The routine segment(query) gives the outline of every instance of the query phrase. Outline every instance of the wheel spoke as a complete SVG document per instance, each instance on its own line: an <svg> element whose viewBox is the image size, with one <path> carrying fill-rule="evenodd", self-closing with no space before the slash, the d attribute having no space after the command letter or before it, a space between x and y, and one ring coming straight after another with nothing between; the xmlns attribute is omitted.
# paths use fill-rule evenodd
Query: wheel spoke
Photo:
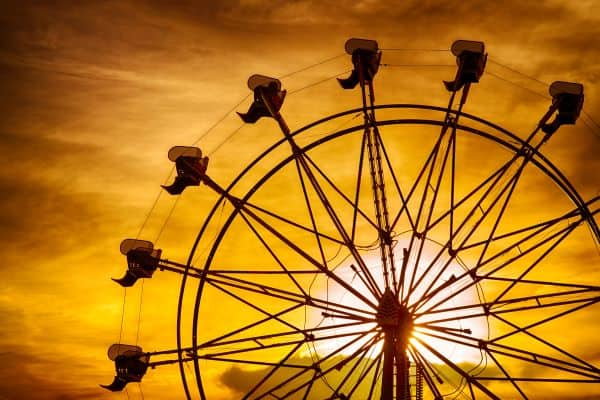
<svg viewBox="0 0 600 400"><path fill-rule="evenodd" d="M372 275L347 231L338 214L331 204L325 192L319 183L309 164L306 154L298 146L291 135L287 126L279 114L276 117L285 136L292 149L295 162L299 165L297 166L299 178L303 182L303 173L305 174L311 187L315 192L322 206L325 210L343 242L366 277L369 284L368 288L377 299L381 296L381 291Z"/></svg>
<svg viewBox="0 0 600 400"><path fill-rule="evenodd" d="M447 159L449 152L448 134L447 133L448 125L444 124L432 152L431 162L427 169L427 177L424 183L421 197L419 203L415 224L417 228L412 233L408 247L409 258L413 252L414 246L418 242L416 253L413 270L412 274L406 289L400 290L403 295L403 302L408 303L415 286L416 268L420 259L424 244L424 240L420 240L426 235L426 229L430 221L432 215ZM433 195L429 197L428 192L433 190ZM432 184L432 178L435 183L435 188ZM403 281L400 285L404 285Z"/></svg>
<svg viewBox="0 0 600 400"><path fill-rule="evenodd" d="M300 342L288 352L284 358L280 360L278 365L273 367L260 381L256 383L254 387L244 396L244 399L247 399L262 385L274 374L283 366L284 366L288 359L302 346L303 342Z"/></svg>
<svg viewBox="0 0 600 400"><path fill-rule="evenodd" d="M365 335L372 332L372 328L368 330L348 332L317 337L310 337L306 336L299 339L289 339L269 344L260 344L254 343L254 346L250 346L232 349L230 345L223 345L225 348L219 352L217 348L212 348L210 353L197 354L196 357L200 359L215 360L237 363L246 363L255 364L258 362L267 363L264 365L277 365L280 363L284 366L290 366L294 368L312 368L312 366L296 364L286 364L285 361L290 357L285 355L284 359L269 361L264 359L261 354L257 354L256 357L260 357L260 361L254 360L250 360L246 357L251 353L260 353L266 350L278 348L294 346L294 353L302 345L309 343L315 343L323 341L342 339ZM225 357L227 356L233 356L237 358Z"/></svg>
<svg viewBox="0 0 600 400"><path fill-rule="evenodd" d="M409 222L410 227L413 232L416 228L413 218L407 205L408 198L405 197L401 188L387 151L382 137L379 132L379 129L376 129L377 140L379 141L382 153L384 157L386 165L391 176L396 190L401 203L400 209L405 211ZM390 224L390 229L392 229L393 224Z"/></svg>
<svg viewBox="0 0 600 400"><path fill-rule="evenodd" d="M377 365L374 373L369 392L368 400L371 400L373 397L377 383L381 374L381 366L383 358L383 353L382 351L378 358Z"/></svg>
<svg viewBox="0 0 600 400"><path fill-rule="evenodd" d="M582 377L596 379L600 380L600 375L597 368L590 369L586 366L548 356L526 349L498 343L494 343L449 331L442 334L436 334L420 329L419 333L430 337L457 344L461 346L485 350L488 353L492 352L496 355L511 358L517 361L522 361L533 366L539 366L557 371L561 371ZM437 357L441 353L432 351L432 348L423 341L418 338L415 339L424 346ZM473 379L478 379L478 377L473 377Z"/></svg>
<svg viewBox="0 0 600 400"><path fill-rule="evenodd" d="M357 308L344 304L318 298L313 296L305 297L299 294L264 284L246 280L240 278L219 274L215 277L207 275L206 279L207 283L214 285L227 286L248 293L264 295L266 300L275 298L297 304L309 306L330 312L358 319L363 319L370 322L374 321L374 314L370 311Z"/></svg>
<svg viewBox="0 0 600 400"><path fill-rule="evenodd" d="M205 349L218 346L227 346L247 342L262 343L263 341L279 339L280 340L286 340L287 337L301 334L307 337L326 331L349 328L358 328L366 322L355 322L338 324L313 328L304 329L300 332L293 330L285 331L274 333L250 336L246 336L236 339L231 339L231 337L241 334L268 322L273 318L268 317L260 320L210 340L198 345L198 349ZM279 316L295 310L298 307L292 307L274 315Z"/></svg>
<svg viewBox="0 0 600 400"><path fill-rule="evenodd" d="M496 342L504 339L517 333L529 330L530 329L547 323L566 315L590 306L600 302L600 296L596 296L590 299L581 299L569 301L565 301L552 304L554 306L570 305L571 304L583 303L584 304L579 304L567 310L550 316L539 320L523 327L518 327L513 331L496 337L491 340L492 342ZM502 309L501 311L494 311L493 314L498 314L503 313Z"/></svg>
<svg viewBox="0 0 600 400"><path fill-rule="evenodd" d="M380 335L378 334L372 338L340 362L336 363L332 366L326 369L319 372L316 377L320 379L324 377L330 373L338 370L342 368L348 363L358 357L360 358L380 339ZM291 389L282 396L282 398L287 398L300 390L305 387L310 383L306 382Z"/></svg>
<svg viewBox="0 0 600 400"><path fill-rule="evenodd" d="M418 351L415 347L409 345L408 350L416 364L421 367L424 375L425 380L434 397L439 399L443 398L437 386L434 381L434 377L439 380L439 376L430 364ZM433 374L433 376L429 374Z"/></svg>
<svg viewBox="0 0 600 400"><path fill-rule="evenodd" d="M354 207L352 219L351 239L354 243L356 240L356 234L358 213L359 207L358 208L360 195L363 172L365 149L365 139L364 135L362 136L361 143L358 168L357 169L357 174L355 190L354 199L354 203L357 207Z"/></svg>
<svg viewBox="0 0 600 400"><path fill-rule="evenodd" d="M207 281L210 285L240 302L261 313L297 331L298 332L302 332L301 329L282 319L274 314L250 302L235 294L231 291L222 287L225 285L221 285L215 282L217 281L211 279Z"/></svg>
<svg viewBox="0 0 600 400"><path fill-rule="evenodd" d="M363 302L375 309L376 305L370 300L321 263L316 260L296 244L289 239L283 234L267 223L251 211L246 209L245 213L265 228L278 239L304 258L317 268L325 273L333 280Z"/></svg>
<svg viewBox="0 0 600 400"><path fill-rule="evenodd" d="M340 245L344 245L344 242L331 236L317 230L313 227L307 227L300 224L296 222L282 216L273 211L268 210L255 204L248 202L244 203L248 207L261 212L265 214L278 220L279 221L309 233L321 239L325 239L333 243L336 243Z"/></svg>
<svg viewBox="0 0 600 400"><path fill-rule="evenodd" d="M512 308L492 311L488 308L474 305L473 308L483 308L483 311L474 313L432 320L422 323L424 327L427 324L437 324L452 321L459 320L485 317L493 313L496 314L506 314L527 311L533 311L545 308L560 307L567 305L576 304L587 306L591 305L595 302L599 301L599 296L595 295L589 297L555 301L544 303L536 303L527 305L519 306ZM444 312L452 311L452 309L446 309Z"/></svg>
<svg viewBox="0 0 600 400"><path fill-rule="evenodd" d="M290 273L290 271L284 264L277 256L274 251L260 234L250 222L246 216L242 213L240 213L241 217L243 218L247 225L254 234L276 262L281 269L286 273L289 278L304 297L308 297L308 295L302 286L298 282L296 278Z"/></svg>
<svg viewBox="0 0 600 400"><path fill-rule="evenodd" d="M522 390L518 385L516 381L511 376L497 359L492 352L491 352L486 349L486 352L494 362L497 367L499 368L506 378L512 385L517 391L523 399L528 400L528 398Z"/></svg>
<svg viewBox="0 0 600 400"><path fill-rule="evenodd" d="M318 174L346 203L352 207L355 214L353 217L352 232L355 232L356 226L356 218L360 215L374 230L378 229L376 223L359 207L358 198L360 188L358 184L355 195L355 200L351 200L332 180L316 163L309 155L305 154L304 156L307 161L314 169ZM360 157L359 171L362 170L362 160L364 156L362 153Z"/></svg>
<svg viewBox="0 0 600 400"><path fill-rule="evenodd" d="M356 361L354 361L352 366L346 374L340 381L335 390L332 394L332 397L339 396L343 387L353 375L355 371L363 361L367 355L375 346L365 346L361 352L359 353L360 355ZM344 368L345 364L336 366L336 369L340 369ZM356 381L355 387L360 383L360 379ZM350 359L344 360L346 364L352 360Z"/></svg>
<svg viewBox="0 0 600 400"><path fill-rule="evenodd" d="M580 219L549 235L543 236L545 232L545 228L540 228L511 246L482 262L460 276L455 280L458 282L465 278L470 277L471 281L459 289L459 288L433 305L428 307L427 310L431 310L446 302L485 279L496 274L537 249L549 243L548 248L529 265L525 270L525 274L514 280L510 287L511 287L542 261L548 255L584 221L584 219ZM520 249L519 253L482 275L477 275L478 271L509 251L516 248ZM445 288L441 285L432 290L434 284L431 284L423 297L414 306L417 311L429 302L439 293ZM526 243L529 247L523 248Z"/></svg>
<svg viewBox="0 0 600 400"><path fill-rule="evenodd" d="M319 358L310 368L315 371L315 374L305 383L295 388L294 392L298 391L312 384L316 379L320 379L324 374L320 367L320 366L360 340L373 332L362 332L355 338L341 346L331 351L323 357ZM286 387L290 383L304 375L307 370L305 370L292 375L278 384L272 387L269 391L264 393L257 397L258 400L269 395L274 395L275 391L279 390Z"/></svg>
<svg viewBox="0 0 600 400"><path fill-rule="evenodd" d="M586 366L593 370L595 367L589 363L558 346L548 341L533 333L528 329L524 327L520 327L517 325L495 313L492 313L493 317L499 320L515 329L516 331L521 332L532 338L537 342L542 344L560 353L574 361L581 364Z"/></svg>
<svg viewBox="0 0 600 400"><path fill-rule="evenodd" d="M381 350L378 355L372 358L371 358L370 362L358 377L355 384L351 388L348 393L347 398L352 398L354 393L365 380L371 370L374 366L379 364L383 356L383 352ZM371 347L374 351L375 346ZM376 375L377 373L375 370L374 374Z"/></svg>
<svg viewBox="0 0 600 400"><path fill-rule="evenodd" d="M500 398L493 394L488 388L483 385L475 378L470 375L465 371L447 358L433 347L424 341L419 339L418 337L413 338L422 346L425 348L440 360L461 376L468 382L475 386L481 391L487 395L490 399L500 400Z"/></svg>
<svg viewBox="0 0 600 400"><path fill-rule="evenodd" d="M413 291L424 281L424 277L428 275L434 265L447 251L451 252L447 260L434 278L433 278L425 291L425 297L446 270L453 260L457 251L461 250L470 238L477 230L499 202L501 203L500 212L499 216L494 223L490 236L491 238L506 208L511 193L517 182L523 167L527 162L523 162L517 169L515 175L508 177L508 182L500 186L498 190L497 186L501 181L506 170L497 176L486 190L482 196L452 234L450 238L426 269L419 280L413 286L411 282L410 290ZM493 195L489 205L484 210L482 204L494 190L495 188L499 193ZM482 209L482 215L478 219L474 217L478 209ZM450 245L454 239L457 244L457 249L452 249ZM472 226L465 231L463 230L473 218ZM483 249L482 254L486 252L489 241L489 238ZM501 202L502 197L506 199ZM517 159L516 155L513 160Z"/></svg>
<svg viewBox="0 0 600 400"><path fill-rule="evenodd" d="M503 312L507 312L520 311L524 309L530 309L527 305L531 306L533 302L537 303L532 307L540 307L544 306L541 300L564 296L579 295L589 293L591 294L600 292L600 287L590 287L582 285L575 285L576 289L567 291L554 292L545 294L521 296L497 301L480 302L469 304L463 304L442 308L438 308L415 314L415 319L425 316L429 316L441 313L452 313L464 311L468 311L471 309L479 309L495 311L500 310L509 305L514 307L509 310L504 309ZM504 281L512 282L512 279L500 279ZM565 285L558 284L561 289ZM559 304L566 300L558 300ZM580 297L575 301L582 301ZM518 305L523 301L524 305ZM592 296L589 298L594 298L598 296ZM550 286L557 286L550 283ZM568 285L569 288L574 285Z"/></svg>

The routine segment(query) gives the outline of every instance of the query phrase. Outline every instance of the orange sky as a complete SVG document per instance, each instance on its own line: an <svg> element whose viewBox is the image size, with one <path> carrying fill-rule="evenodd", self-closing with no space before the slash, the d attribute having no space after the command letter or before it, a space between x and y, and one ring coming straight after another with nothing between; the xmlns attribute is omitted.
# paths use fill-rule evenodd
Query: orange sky
<svg viewBox="0 0 600 400"><path fill-rule="evenodd" d="M0 236L5 249L0 275L0 399L124 399L128 395L103 392L96 384L110 382L114 372L105 349L118 339L124 291L108 278L122 275L126 265L117 248L122 238L135 237L171 167L165 154L172 145L193 143L216 121L249 93L245 81L252 72L280 76L341 54L347 37L375 38L382 49L445 49L458 38L484 41L490 56L486 76L473 88L467 111L525 135L537 122L549 103L531 92L545 95L548 88L500 65L506 65L541 81L568 80L585 84L585 110L592 119L600 122L600 3L593 1L565 2L463 2L455 4L444 1L277 1L247 0L158 2L3 1L0 7L0 139L1 159ZM122 341L139 341L146 351L175 347L175 312L180 278L159 272L143 286L128 290ZM599 193L600 127L584 115L576 127L563 128L543 150L587 200ZM220 146L240 122L231 114L199 144L211 155L211 175L224 186L243 166L281 135L270 120L248 127ZM377 101L445 105L447 95L439 81L454 77L454 67L388 68L382 68ZM166 257L183 262L205 215L216 197L205 189L188 191L160 236ZM293 129L325 115L359 105L358 92L344 93L332 81L291 94L282 111ZM554 273L575 283L600 284L600 260L588 235L581 235L568 253L576 263ZM142 386L145 399L180 399L183 395L175 367L149 371ZM290 92L351 69L349 57L341 57L282 80ZM384 64L455 64L450 53L384 51ZM588 362L599 365L597 307L580 315L588 317L577 337ZM155 239L174 200L162 195L141 236ZM548 205L546 215L553 216L553 196L556 191L533 183L520 197ZM214 373L209 384L227 394L227 378ZM232 262L252 255L252 245L241 245ZM137 329L140 297L144 300L139 335ZM473 153L473 162L486 163L486 154ZM138 387L131 385L130 398L141 398ZM596 384L583 397L600 393ZM249 99L236 110L246 111ZM404 143L419 148L416 140ZM560 393L561 398L580 398Z"/></svg>

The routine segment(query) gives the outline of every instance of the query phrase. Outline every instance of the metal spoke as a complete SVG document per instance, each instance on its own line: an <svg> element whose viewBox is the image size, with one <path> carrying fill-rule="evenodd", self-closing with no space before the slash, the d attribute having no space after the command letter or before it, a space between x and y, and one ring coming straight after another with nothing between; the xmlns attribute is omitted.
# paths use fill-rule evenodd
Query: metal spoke
<svg viewBox="0 0 600 400"><path fill-rule="evenodd" d="M309 296L304 289L290 272L288 268L284 264L277 256L274 251L260 234L255 228L244 214L240 212L240 215L246 223L249 228L265 248L280 267L284 271L285 271L290 279L302 294L305 298Z"/></svg>
<svg viewBox="0 0 600 400"><path fill-rule="evenodd" d="M528 400L528 398L522 390L518 385L517 383L506 370L499 362L496 357L495 358L492 352L491 352L486 348L485 350L486 352L494 362L511 384L516 389L523 399Z"/></svg>
<svg viewBox="0 0 600 400"><path fill-rule="evenodd" d="M372 328L368 330L348 332L326 336L314 337L306 336L300 339L282 341L270 344L259 344L255 346L235 349L231 350L225 350L218 352L205 353L197 355L198 358L203 359L214 359L225 360L225 356L238 355L256 352L260 352L269 349L301 345L308 343L313 343L321 341L334 340L363 335L372 332ZM244 363L245 359L241 358L237 359L228 358L227 360L232 360L236 362ZM253 364L256 361L252 361Z"/></svg>
<svg viewBox="0 0 600 400"><path fill-rule="evenodd" d="M324 233L318 231L318 230L304 226L294 221L284 217L274 212L249 202L244 203L246 206L270 216L284 223L285 223L323 239L336 243L340 245L345 245L342 241Z"/></svg>
<svg viewBox="0 0 600 400"><path fill-rule="evenodd" d="M372 323L373 313L370 311L357 308L347 305L317 298L312 296L306 297L299 294L263 284L234 277L219 274L217 277L207 276L206 280L209 284L213 285L217 284L265 296L265 300L268 298L275 298L291 302L296 304L305 305L317 308L351 317L362 318Z"/></svg>
<svg viewBox="0 0 600 400"><path fill-rule="evenodd" d="M434 381L434 376L441 384L441 380L434 369L426 359L426 358L422 356L414 346L409 346L408 349L414 360L417 365L420 365L423 371L425 380L435 399L442 399L443 397ZM430 374L430 371L433 375L433 378Z"/></svg>
<svg viewBox="0 0 600 400"><path fill-rule="evenodd" d="M358 388L364 381L364 380L368 375L371 370L374 366L379 364L383 356L383 352L381 350L378 355L371 359L370 363L368 365L357 378L356 382L348 392L347 398L351 398L354 393ZM375 349L374 345L372 349ZM376 375L376 371L374 374Z"/></svg>
<svg viewBox="0 0 600 400"><path fill-rule="evenodd" d="M572 308L562 312L540 320L534 323L529 324L524 327L517 328L512 332L507 333L496 337L490 341L495 342L502 340L519 332L525 331L530 329L544 324L571 313L600 302L600 295L590 299L575 301L570 302L566 301L553 305L569 305L573 303L577 304L578 303L583 302L583 304L578 305ZM498 314L503 311L495 311L494 314Z"/></svg>
<svg viewBox="0 0 600 400"><path fill-rule="evenodd" d="M381 149L383 155L389 172L392 179L400 200L402 204L400 208L406 212L409 223L412 230L415 230L416 228L413 218L407 205L408 199L405 197L401 188L387 151L382 137L379 132L379 129L376 129L375 132L380 145ZM393 224L390 224L390 229L392 229Z"/></svg>
<svg viewBox="0 0 600 400"><path fill-rule="evenodd" d="M341 363L337 363L334 365L324 370L318 372L317 378L321 379L331 372L338 369L347 363L358 357L362 356L365 353L380 339L380 334L377 334L366 343L360 347L351 354L344 359ZM300 390L309 384L309 382L306 382L295 387L291 389L282 396L283 398L287 398Z"/></svg>
<svg viewBox="0 0 600 400"><path fill-rule="evenodd" d="M554 240L550 247L543 252L528 268L531 269L547 256L561 242L584 220L581 219L572 223L566 227L534 243L528 248L524 250L520 245L527 243L529 239L539 237L543 232L544 228L540 228L511 246L482 262L470 270L457 277L456 282L466 277L470 277L472 281L450 294L427 309L432 310L485 279L490 276L492 276L533 251ZM502 255L509 251L512 247L522 249L519 253L483 275L476 275L477 271L483 268ZM433 285L429 285L429 289L421 299L414 306L416 310L420 309L444 289L441 285L431 291Z"/></svg>
<svg viewBox="0 0 600 400"><path fill-rule="evenodd" d="M259 312L267 316L272 318L277 321L301 333L301 329L282 319L256 305L251 302L246 300L221 286L213 280L206 280L210 285L216 288L242 303Z"/></svg>
<svg viewBox="0 0 600 400"><path fill-rule="evenodd" d="M383 351L378 358L377 365L374 373L369 392L368 400L372 400L372 399L377 382L379 382L379 378L381 374L380 371L381 366L383 359Z"/></svg>
<svg viewBox="0 0 600 400"><path fill-rule="evenodd" d="M377 224L373 221L369 217L359 206L357 198L358 198L358 191L360 187L357 187L357 190L355 194L355 199L354 201L349 198L316 163L308 154L304 154L304 157L308 163L312 166L325 181L348 205L352 206L355 216L353 217L353 225L352 232L355 232L356 224L354 220L359 215L375 229L377 229ZM363 157L362 153L360 158L361 162L359 166L359 170L362 169L362 161Z"/></svg>
<svg viewBox="0 0 600 400"><path fill-rule="evenodd" d="M250 391L245 395L243 399L247 399L276 372L283 366L284 366L287 360L302 346L303 342L299 342L296 346L292 348L284 358L280 360L278 365L272 368L260 381L256 383Z"/></svg>
<svg viewBox="0 0 600 400"><path fill-rule="evenodd" d="M204 349L219 346L226 346L246 342L260 343L263 341L278 339L284 339L287 337L300 334L306 337L314 336L316 334L324 331L355 327L358 328L366 322L354 322L304 329L300 332L293 330L255 336L250 336L237 339L224 340L248 330L259 326L273 319L270 317L255 322L198 345L198 349ZM278 316L293 311L296 307L288 309L274 315Z"/></svg>
<svg viewBox="0 0 600 400"><path fill-rule="evenodd" d="M354 362L352 366L341 381L340 381L332 395L333 396L337 396L340 392L343 387L352 376L353 376L354 372L365 358L369 352L374 346L365 346L360 354L359 358ZM345 365L341 365L337 364L336 369L342 369ZM345 364L352 360L346 359ZM357 386L360 382L360 379L356 383ZM378 340L376 339L373 341L375 342Z"/></svg>
<svg viewBox="0 0 600 400"><path fill-rule="evenodd" d="M588 378L600 379L599 370L596 368L591 369L586 366L584 366L538 353L525 349L475 338L450 331L439 334L432 333L425 330L419 330L420 334L460 345L477 349L482 349L488 352L507 357L530 364L549 368ZM427 347L428 350L434 352L421 339L414 338L421 344ZM438 353L433 353L438 357Z"/></svg>
<svg viewBox="0 0 600 400"><path fill-rule="evenodd" d="M309 196L302 172L302 169L298 158L294 159L298 177L301 185L301 186L305 203L311 222L314 231L318 232L317 224L311 204ZM315 237L322 263L326 269L329 269L328 264L320 237L316 234Z"/></svg>
<svg viewBox="0 0 600 400"><path fill-rule="evenodd" d="M587 366L591 369L596 369L593 365L570 353L562 348L548 341L533 333L528 329L520 327L497 314L493 313L492 315L497 319L512 327L516 330L525 334L530 337L554 350L555 350L568 357L575 361Z"/></svg>
<svg viewBox="0 0 600 400"><path fill-rule="evenodd" d="M247 211L245 212L249 215L281 241L287 245L310 262L316 267L321 270L337 283L351 293L356 297L372 307L374 309L376 308L375 304L370 300L326 267L313 258L297 245L285 236L263 221L251 212Z"/></svg>
<svg viewBox="0 0 600 400"><path fill-rule="evenodd" d="M351 239L354 243L356 239L357 220L359 207L358 208L361 187L363 167L364 163L365 145L365 139L364 134L361 139L361 144L359 160L358 168L357 173L355 194L354 199L354 203L358 207L354 207L352 220Z"/></svg>
<svg viewBox="0 0 600 400"><path fill-rule="evenodd" d="M424 341L419 339L418 337L413 337L416 341L453 370L461 376L468 382L475 386L481 391L487 395L490 399L500 400L500 398L493 394L488 388L483 385L475 378L471 376L461 368L447 358L433 347Z"/></svg>
<svg viewBox="0 0 600 400"><path fill-rule="evenodd" d="M315 362L311 367L315 372L312 378L306 384L296 389L299 390L306 386L316 379L318 379L323 376L323 372L321 371L320 367L323 363L332 358L363 338L373 332L363 332L355 338L336 349L333 350L326 355ZM295 374L294 374L270 389L269 391L264 393L256 399L263 398L268 395L273 393L278 390L284 387L291 382L300 377L305 373L305 371L301 371Z"/></svg>
<svg viewBox="0 0 600 400"><path fill-rule="evenodd" d="M517 307L512 308L508 310L503 310L503 312L514 312L532 308L525 306L517 306L520 302L529 303L536 302L534 308L543 306L542 300L557 297L578 294L584 294L590 292L596 292L600 291L600 288L584 288L569 291L565 291L553 293L549 293L537 295L531 295L506 299L499 301L492 301L468 304L464 304L431 310L427 312L423 312L414 314L415 321L424 316L430 316L435 314L452 312L467 311L474 309L490 310L492 311L499 310L508 305L514 306L516 303ZM462 318L462 315L455 317L455 319ZM563 302L564 300L559 301Z"/></svg>
<svg viewBox="0 0 600 400"><path fill-rule="evenodd" d="M298 172L301 177L303 172L305 174L313 190L314 190L336 229L340 235L345 245L350 251L354 259L367 278L369 285L369 290L374 294L375 298L380 298L381 292L375 280L371 275L363 259L352 241L341 220L329 201L322 187L318 182L309 165L304 152L299 148L282 116L278 112L273 115L278 122L283 134L290 145L294 156L294 160L298 163Z"/></svg>
<svg viewBox="0 0 600 400"><path fill-rule="evenodd" d="M476 210L481 208L483 200L486 199L498 183L503 174L500 174L487 189L483 195L478 201L476 205L468 214L459 225L453 235L443 247L426 269L419 280L413 285L411 283L410 291L414 291L423 281L435 264L446 251L451 250L450 256L428 286L425 292L425 298L435 284L446 270L454 258L457 251L461 250L462 246L469 240L505 193L508 189L509 194L516 183L517 179L510 178L508 183L500 189L500 193L495 196L486 210L483 210L482 217L474 221L474 225L465 233L465 237L458 240L458 244L457 249L451 249L449 245L454 237L462 230L473 216ZM501 208L501 215L502 215L510 197L508 195ZM500 221L498 218L492 231L492 236L495 228ZM524 167L525 162L519 168L518 173L520 176L521 167ZM484 251L488 248L486 244Z"/></svg>
<svg viewBox="0 0 600 400"><path fill-rule="evenodd" d="M492 312L496 314L505 314L533 310L538 310L544 308L557 307L566 305L583 303L587 304L598 300L600 296L591 296L591 297L568 300L561 300L553 302L532 304L527 306L521 306L508 309L503 309L491 311L489 307L475 306L473 307L483 309L483 311L473 314L468 314L432 320L418 325L435 324L458 320L485 317L489 316ZM439 311L442 312L448 312L448 308L446 311ZM428 314L432 314L435 312L427 313ZM468 309L468 306L464 307Z"/></svg>

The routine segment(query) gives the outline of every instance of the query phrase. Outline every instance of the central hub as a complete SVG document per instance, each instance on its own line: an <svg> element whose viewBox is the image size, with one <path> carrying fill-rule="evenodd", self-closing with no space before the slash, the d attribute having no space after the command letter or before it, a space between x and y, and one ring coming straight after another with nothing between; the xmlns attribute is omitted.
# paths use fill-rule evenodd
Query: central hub
<svg viewBox="0 0 600 400"><path fill-rule="evenodd" d="M412 331L413 327L413 323L411 315L409 312L408 308L400 303L396 295L388 288L387 288L380 300L376 316L378 325L382 327L386 331L395 331L396 333L400 333L400 337L407 339Z"/></svg>

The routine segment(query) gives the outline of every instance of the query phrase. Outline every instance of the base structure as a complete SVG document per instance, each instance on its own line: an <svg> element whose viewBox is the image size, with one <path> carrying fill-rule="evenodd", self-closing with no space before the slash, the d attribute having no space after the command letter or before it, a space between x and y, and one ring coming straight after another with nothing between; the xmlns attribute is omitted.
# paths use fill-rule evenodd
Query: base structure
<svg viewBox="0 0 600 400"><path fill-rule="evenodd" d="M412 331L413 325L411 316L406 306L401 305L396 295L388 288L384 293L380 301L377 316L377 320L384 333L382 383L381 400L410 400L410 385L409 374L410 364L407 353L408 340Z"/></svg>

